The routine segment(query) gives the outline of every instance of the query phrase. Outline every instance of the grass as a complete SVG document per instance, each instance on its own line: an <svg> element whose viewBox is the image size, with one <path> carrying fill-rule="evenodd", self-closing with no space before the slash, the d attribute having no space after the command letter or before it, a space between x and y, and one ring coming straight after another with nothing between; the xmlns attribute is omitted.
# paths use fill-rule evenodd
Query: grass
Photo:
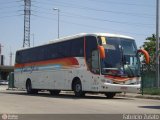
<svg viewBox="0 0 160 120"><path fill-rule="evenodd" d="M144 94L155 95L160 95L160 88L144 88L143 91Z"/></svg>

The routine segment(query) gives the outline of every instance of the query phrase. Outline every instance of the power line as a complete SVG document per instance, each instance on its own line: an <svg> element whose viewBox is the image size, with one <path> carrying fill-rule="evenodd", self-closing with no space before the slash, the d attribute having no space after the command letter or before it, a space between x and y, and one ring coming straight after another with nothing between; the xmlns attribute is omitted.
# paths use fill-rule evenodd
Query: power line
<svg viewBox="0 0 160 120"><path fill-rule="evenodd" d="M96 28L106 30L106 28L100 27L90 25L86 24L88 25L85 24L77 23L64 20L61 20L61 22L69 24L77 25L83 27L92 28ZM110 30L122 33L134 34L138 36L147 36L144 34L142 34L125 31L121 31L116 29L110 29ZM58 21L56 20L55 20L52 18L39 15L33 15L33 16L45 19L52 21Z"/></svg>
<svg viewBox="0 0 160 120"><path fill-rule="evenodd" d="M63 15L67 16L72 17L70 16L75 17L77 17L83 19L84 18L92 20L100 21L107 22L115 23L129 25L134 25L135 27L135 25L140 27L142 25L149 27L151 27L152 25L152 28L154 24L150 24L140 23L135 23L123 21L118 21L106 19L102 19L98 18L90 17L82 15L80 15L72 13L66 12L61 12L64 13L68 13Z"/></svg>
<svg viewBox="0 0 160 120"><path fill-rule="evenodd" d="M77 14L69 12L62 12L60 13L64 15L63 16L75 18L76 17L81 19L85 19L83 18L87 19L97 21L107 22L121 24L134 26L139 27L143 26L142 25L146 27L153 27L153 24L138 23L135 23L123 21L117 21L113 20L105 19L96 18L87 16ZM48 14L52 14L53 16L53 13L49 12L39 12L39 13L43 14L41 13ZM37 12L38 14L38 11L36 11Z"/></svg>
<svg viewBox="0 0 160 120"><path fill-rule="evenodd" d="M4 16L0 16L0 19L9 18L10 17L14 17L23 16L21 15L8 15Z"/></svg>
<svg viewBox="0 0 160 120"><path fill-rule="evenodd" d="M58 1L54 3L55 6L55 4L60 6L72 8L77 9L87 10L101 12L110 13L115 14L119 14L133 16L133 15L138 17L142 17L147 18L154 17L156 16L152 15L144 13L140 14L140 13L127 12L113 11L109 10L99 9L88 7L78 5L78 6L75 4L70 3L69 5L67 1L67 3L65 2L60 2ZM44 4L53 6L51 2L49 2L51 3L47 2L42 1L44 2L39 1L41 2L37 2L37 4L43 4L44 6Z"/></svg>
<svg viewBox="0 0 160 120"><path fill-rule="evenodd" d="M41 7L33 4L32 7L32 8L36 8L37 9L38 8L42 10L42 9L48 11L54 10L52 9L54 8L49 9L41 6ZM53 6L52 5L52 7L53 7Z"/></svg>
<svg viewBox="0 0 160 120"><path fill-rule="evenodd" d="M20 7L16 5L14 6L6 6L0 7L1 10L11 8L16 8Z"/></svg>
<svg viewBox="0 0 160 120"><path fill-rule="evenodd" d="M6 5L18 2L16 1L12 1L14 0L10 1L0 2L1 6L2 5L8 4Z"/></svg>
<svg viewBox="0 0 160 120"><path fill-rule="evenodd" d="M62 12L63 15L67 17L72 17L76 18L75 17L83 19L83 18L91 20L101 21L106 22L110 22L115 23L128 25L141 26L141 25L148 26L152 26L153 24L138 23L134 23L123 21L118 21L106 19L97 18L81 15L72 13ZM89 10L101 12L108 12L116 14L121 14L128 15L132 14L129 12L130 13L126 12L112 11L108 11L100 9L92 8L78 5L78 6L74 4L70 3L71 4L67 3L67 5L66 2L60 2L56 3L53 4L57 4L61 4L59 5L68 7L72 6L70 7L75 8ZM50 1L50 3L48 2L46 2L42 1L44 2L35 1L35 5L36 4L36 3L43 4L41 3L53 6ZM34 5L32 6L35 8L41 8L39 9L43 10L41 9L50 11L52 10L44 7L41 7ZM22 16L20 15L13 15L9 16L4 16L0 17L0 18L11 17L18 16ZM41 12L42 15L42 13L47 14L53 14L50 12L43 12L45 11ZM147 18L147 16L149 17L150 15L150 17L153 15L145 14ZM38 13L40 11L36 10L38 11L35 10L34 12ZM131 13L133 14L137 14L138 13ZM138 14L138 17L140 15L142 14ZM11 6L14 7L18 7L16 6ZM76 23L72 23L73 24L78 24ZM14 3L13 1L10 3ZM8 6L8 8L12 8L10 7ZM65 5L63 5L64 3ZM65 20L64 22L66 22ZM71 21L70 23L71 25Z"/></svg>
<svg viewBox="0 0 160 120"><path fill-rule="evenodd" d="M110 0L87 0L89 1L93 1L97 3L104 3L102 4L107 3L117 5L125 5L130 6L134 6L138 7L136 6L143 7L141 6L146 7L156 7L153 5L139 4L132 3L120 2L119 1L117 2L118 1L114 2Z"/></svg>
<svg viewBox="0 0 160 120"><path fill-rule="evenodd" d="M11 11L0 11L0 15L5 14L10 15L8 14L12 14L15 13L13 14L18 13L22 12L22 10L13 10Z"/></svg>

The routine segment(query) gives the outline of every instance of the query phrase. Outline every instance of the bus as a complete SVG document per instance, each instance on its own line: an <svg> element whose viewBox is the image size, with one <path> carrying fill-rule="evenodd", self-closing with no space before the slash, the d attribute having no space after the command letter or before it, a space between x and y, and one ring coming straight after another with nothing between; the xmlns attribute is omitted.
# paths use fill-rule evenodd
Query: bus
<svg viewBox="0 0 160 120"><path fill-rule="evenodd" d="M85 33L81 33L75 35L62 38L52 41L46 44L34 47L21 49L16 52L15 67L14 71L15 79L15 87L22 89L26 89L27 93L30 94L38 93L38 91L45 90L49 91L53 95L58 95L62 91L74 91L76 97L84 96L86 92L87 93L101 93L105 94L107 98L113 98L117 93L124 92L137 93L140 91L141 83L141 78L140 67L141 65L139 55L138 53L142 53L145 57L146 63L149 63L149 57L148 52L142 49L138 50L135 41L132 37L121 35L105 33L91 33L93 34Z"/></svg>

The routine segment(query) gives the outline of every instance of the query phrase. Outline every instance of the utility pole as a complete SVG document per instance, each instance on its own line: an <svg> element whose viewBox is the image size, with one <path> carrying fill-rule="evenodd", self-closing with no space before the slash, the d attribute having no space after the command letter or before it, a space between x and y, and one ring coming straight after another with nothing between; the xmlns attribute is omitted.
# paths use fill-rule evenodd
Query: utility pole
<svg viewBox="0 0 160 120"><path fill-rule="evenodd" d="M156 66L157 70L156 68L156 73L157 87L160 88L160 66L159 62L160 60L158 51L160 50L160 46L159 35L159 0L157 0L156 3L156 64L157 68Z"/></svg>
<svg viewBox="0 0 160 120"><path fill-rule="evenodd" d="M3 47L0 43L0 56L2 52L2 47Z"/></svg>
<svg viewBox="0 0 160 120"><path fill-rule="evenodd" d="M2 47L3 47L0 43L0 65L2 65L2 60L3 62L2 58L2 54L1 56L2 51Z"/></svg>
<svg viewBox="0 0 160 120"><path fill-rule="evenodd" d="M57 10L58 14L58 33L57 31L58 35L57 37L59 38L59 30L60 32L59 28L60 16L60 9L59 8L55 8L52 10Z"/></svg>
<svg viewBox="0 0 160 120"><path fill-rule="evenodd" d="M30 47L30 22L31 8L31 0L24 0L24 34L23 47Z"/></svg>
<svg viewBox="0 0 160 120"><path fill-rule="evenodd" d="M2 47L3 47L0 43L0 65L4 65L4 56L2 54Z"/></svg>
<svg viewBox="0 0 160 120"><path fill-rule="evenodd" d="M10 66L12 66L12 58L13 54L14 53L10 52Z"/></svg>

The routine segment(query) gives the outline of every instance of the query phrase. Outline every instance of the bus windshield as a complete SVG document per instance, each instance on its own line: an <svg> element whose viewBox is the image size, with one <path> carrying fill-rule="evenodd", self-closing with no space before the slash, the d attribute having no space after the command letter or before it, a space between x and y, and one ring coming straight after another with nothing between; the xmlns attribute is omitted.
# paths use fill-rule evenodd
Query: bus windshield
<svg viewBox="0 0 160 120"><path fill-rule="evenodd" d="M105 49L105 58L101 60L101 68L102 74L112 75L117 76L134 77L138 77L140 74L140 65L139 58L137 52L137 48L134 40L130 39L123 38L109 37L100 37L100 43Z"/></svg>

